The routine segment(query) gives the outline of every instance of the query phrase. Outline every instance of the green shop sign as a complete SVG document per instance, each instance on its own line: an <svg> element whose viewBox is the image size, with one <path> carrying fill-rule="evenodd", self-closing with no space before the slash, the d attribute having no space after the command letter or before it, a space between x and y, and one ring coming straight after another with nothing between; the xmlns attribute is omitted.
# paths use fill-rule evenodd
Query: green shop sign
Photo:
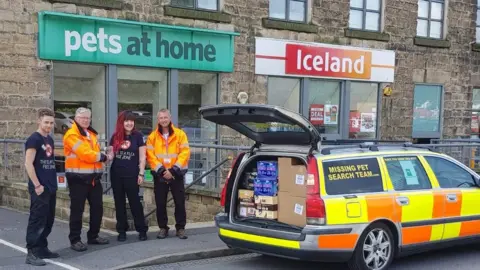
<svg viewBox="0 0 480 270"><path fill-rule="evenodd" d="M86 16L44 11L38 14L39 32L38 53L40 59L110 64L168 68L225 72L233 72L234 50L234 37L237 33L164 25Z"/></svg>

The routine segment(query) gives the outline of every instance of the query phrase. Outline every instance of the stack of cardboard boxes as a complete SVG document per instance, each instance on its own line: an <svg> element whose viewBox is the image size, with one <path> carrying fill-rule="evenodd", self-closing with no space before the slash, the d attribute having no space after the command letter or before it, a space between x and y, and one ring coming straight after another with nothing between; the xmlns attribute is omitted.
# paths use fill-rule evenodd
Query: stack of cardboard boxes
<svg viewBox="0 0 480 270"><path fill-rule="evenodd" d="M238 194L239 202L239 216L244 217L254 217L277 220L289 224L303 227L306 223L305 203L306 195L306 186L307 174L305 166L300 162L292 158L279 158L278 162L268 161L259 161L257 164L257 177L254 181L254 186L253 190L245 189L240 189Z"/></svg>
<svg viewBox="0 0 480 270"><path fill-rule="evenodd" d="M293 158L278 158L279 170L279 190L278 194L279 206L279 210L278 221L285 223L302 227L306 225L306 193L307 171L305 165L298 160Z"/></svg>

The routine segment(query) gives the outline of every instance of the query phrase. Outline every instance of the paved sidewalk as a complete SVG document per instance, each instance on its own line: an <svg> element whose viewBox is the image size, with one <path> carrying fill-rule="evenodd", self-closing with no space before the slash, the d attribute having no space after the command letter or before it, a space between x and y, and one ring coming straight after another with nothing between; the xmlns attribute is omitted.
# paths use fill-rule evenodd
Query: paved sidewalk
<svg viewBox="0 0 480 270"><path fill-rule="evenodd" d="M136 232L130 233L126 242L116 242L117 233L103 230L100 235L109 239L111 244L104 246L90 246L88 251L80 253L74 251L69 248L68 235L68 223L56 219L52 233L49 238L49 248L59 253L61 258L53 260L53 264L49 263L48 267L32 267L25 264L25 234L28 218L28 214L0 207L0 269L68 269L72 270L81 269L116 269L128 266L136 265L140 262L147 262L151 260L162 261L164 257L170 259L164 262L180 261L184 258L195 257L207 257L210 250L214 256L230 255L231 251L218 239L217 230L212 223L198 225L196 224L187 225L187 231L189 238L185 240L181 240L175 237L171 230L169 238L161 240L156 239L156 231L153 227L148 235L149 239L143 243L138 241ZM86 241L86 229L83 228L82 240Z"/></svg>

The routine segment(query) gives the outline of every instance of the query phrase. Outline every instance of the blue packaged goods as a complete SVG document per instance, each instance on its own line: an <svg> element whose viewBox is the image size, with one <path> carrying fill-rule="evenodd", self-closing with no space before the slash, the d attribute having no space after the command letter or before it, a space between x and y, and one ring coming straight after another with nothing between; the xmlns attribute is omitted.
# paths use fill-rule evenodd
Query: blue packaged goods
<svg viewBox="0 0 480 270"><path fill-rule="evenodd" d="M276 196L278 191L278 180L275 178L256 178L254 182L254 195L261 196Z"/></svg>
<svg viewBox="0 0 480 270"><path fill-rule="evenodd" d="M257 175L259 178L268 177L277 178L278 176L278 162L274 161L258 161L257 164Z"/></svg>

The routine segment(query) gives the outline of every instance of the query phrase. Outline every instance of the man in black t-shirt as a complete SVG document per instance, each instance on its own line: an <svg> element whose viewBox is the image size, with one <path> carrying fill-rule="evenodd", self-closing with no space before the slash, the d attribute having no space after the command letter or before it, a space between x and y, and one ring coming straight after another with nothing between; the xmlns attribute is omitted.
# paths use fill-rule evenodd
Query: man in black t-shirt
<svg viewBox="0 0 480 270"><path fill-rule="evenodd" d="M26 239L28 252L26 260L26 263L36 266L41 266L46 265L45 258L56 258L60 256L57 253L51 252L48 248L47 238L51 232L55 216L57 183L54 155L54 142L51 136L48 135L51 131L54 125L54 112L49 109L40 109L38 112L38 129L27 140L25 144L25 165L29 180L28 184L31 201L29 221L27 229Z"/></svg>

